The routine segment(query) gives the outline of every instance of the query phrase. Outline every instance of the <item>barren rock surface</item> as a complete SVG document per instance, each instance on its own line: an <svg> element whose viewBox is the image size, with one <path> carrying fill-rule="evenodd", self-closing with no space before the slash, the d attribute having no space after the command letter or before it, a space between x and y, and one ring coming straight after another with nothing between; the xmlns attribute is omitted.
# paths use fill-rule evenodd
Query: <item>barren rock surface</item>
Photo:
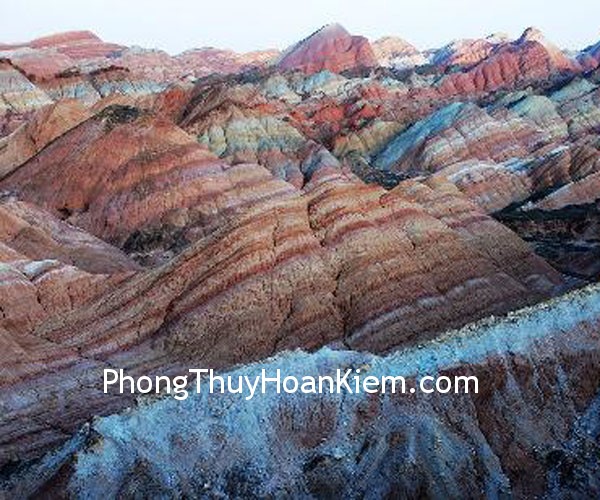
<svg viewBox="0 0 600 500"><path fill-rule="evenodd" d="M583 495L600 493L598 452L600 427L598 408L600 292L596 286L540 306L515 313L505 320L488 320L447 334L436 341L384 357L324 349L313 354L289 353L227 373L233 376L257 376L263 368L271 375L279 369L297 377L329 375L335 365L361 371L361 376L403 375L409 387L416 387L421 372L478 377L484 389L478 394L385 394L277 395L274 390L245 401L240 394L209 394L207 389L180 402L168 397L115 416L99 419L33 469L28 481L15 483L12 491L21 494L53 490L53 483L64 484L71 495L83 498L113 496L179 494L276 496L281 494L323 496L341 493L352 498L379 498L390 494L477 497L484 491L491 496Z"/></svg>
<svg viewBox="0 0 600 500"><path fill-rule="evenodd" d="M340 24L332 24L324 27L284 53L276 65L282 70L297 69L307 73L314 73L324 70L336 72L363 67L372 67L377 64L375 56L368 40L363 37L350 35Z"/></svg>
<svg viewBox="0 0 600 500"><path fill-rule="evenodd" d="M57 34L24 43L0 45L0 475L0 496L153 497L162 495L256 497L353 495L357 497L593 497L598 495L599 315L600 241L600 86L597 44L577 53L565 53L532 27L516 40L500 35L454 42L424 52L395 36L371 42L331 23L284 51L266 50L242 54L219 48L191 49L181 54L114 44L86 31ZM363 366L368 373L400 372L411 379L424 374L476 374L482 391L472 395L263 397L244 406L233 396L192 398L184 402L102 392L102 370L121 368L133 375L177 375L194 366L247 375L264 366L327 373L334 365Z"/></svg>

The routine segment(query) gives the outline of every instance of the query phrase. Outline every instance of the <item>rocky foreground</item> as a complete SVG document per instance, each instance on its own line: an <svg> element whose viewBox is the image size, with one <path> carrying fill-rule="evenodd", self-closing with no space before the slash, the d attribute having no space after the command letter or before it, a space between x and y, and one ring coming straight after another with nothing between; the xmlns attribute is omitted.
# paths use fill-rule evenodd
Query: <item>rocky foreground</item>
<svg viewBox="0 0 600 500"><path fill-rule="evenodd" d="M13 495L104 496L110 483L113 496L158 495L172 490L184 495L323 495L346 488L368 496L566 496L598 493L599 292L593 284L600 276L600 53L598 44L576 53L563 52L533 28L514 41L500 34L479 40L457 40L437 50L421 51L395 36L372 42L335 24L325 27L286 50L240 54L208 47L177 54L107 43L88 31L53 35L22 44L0 45L0 485ZM413 375L423 370L478 374L484 390L476 396L373 398L267 398L248 405L225 398L156 402L127 414L119 413L139 403L133 396L101 393L103 368L122 368L133 375L178 374L194 366L251 373L269 357L268 366L324 371L333 363L356 364ZM543 304L498 322L491 320L448 335L443 332L538 303ZM564 298L548 300L585 285Z"/></svg>
<svg viewBox="0 0 600 500"><path fill-rule="evenodd" d="M478 394L335 394L320 395L264 393L246 401L241 395L193 394L185 401L164 398L107 418L98 419L21 476L18 472L9 487L12 495L54 494L61 490L79 498L185 496L265 497L296 496L379 498L387 496L453 498L550 496L572 498L600 494L600 399L596 390L600 372L600 288L596 285L542 305L514 313L501 320L490 319L444 335L433 341L383 357L349 351L290 352L237 370L232 375L256 376L264 367L272 375L278 368L288 375L329 375L338 367L361 369L362 376L403 375L412 387L419 376L430 374L478 376L481 390Z"/></svg>

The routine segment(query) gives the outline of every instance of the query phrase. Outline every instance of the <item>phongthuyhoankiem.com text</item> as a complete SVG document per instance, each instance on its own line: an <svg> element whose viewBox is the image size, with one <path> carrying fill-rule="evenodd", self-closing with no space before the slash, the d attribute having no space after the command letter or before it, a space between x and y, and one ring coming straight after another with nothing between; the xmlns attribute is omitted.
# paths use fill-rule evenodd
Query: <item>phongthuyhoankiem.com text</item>
<svg viewBox="0 0 600 500"><path fill-rule="evenodd" d="M179 400L186 400L191 392L200 393L207 390L212 394L236 394L248 401L258 395L273 392L277 394L339 394L343 393L356 394L365 393L410 394L419 393L461 394L478 393L479 385L477 376L423 376L413 380L400 376L390 375L378 376L365 374L359 369L338 369L330 375L303 375L285 375L280 368L271 372L263 368L258 375L218 375L213 369L188 369L189 375L170 376L143 376L135 377L124 374L124 370L104 369L104 394L116 391L121 394L168 394Z"/></svg>

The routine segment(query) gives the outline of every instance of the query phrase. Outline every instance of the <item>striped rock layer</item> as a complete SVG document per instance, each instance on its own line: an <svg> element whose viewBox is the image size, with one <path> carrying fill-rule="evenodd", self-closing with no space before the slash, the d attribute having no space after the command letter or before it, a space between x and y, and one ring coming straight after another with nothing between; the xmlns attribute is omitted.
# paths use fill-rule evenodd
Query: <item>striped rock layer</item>
<svg viewBox="0 0 600 500"><path fill-rule="evenodd" d="M43 469L78 451L82 466L67 473L74 494L93 496L96 478L86 476L88 456L71 437L91 417L116 413L135 403L131 396L101 393L102 369L120 367L133 374L176 374L191 365L228 370L292 349L346 348L364 353L346 355L371 362L372 356L428 342L430 355L449 352L444 341L435 342L445 330L550 298L574 283L598 278L598 202L600 190L599 93L593 46L575 61L530 29L516 42L497 37L482 43L456 43L432 54L418 53L394 40L374 45L379 58L392 58L381 68L369 41L331 24L278 56L272 52L241 55L215 49L192 50L178 56L106 43L86 31L57 35L20 45L0 46L0 344L0 481L15 494L34 494L55 469ZM436 400L381 412L364 400L358 405L325 399L308 429L336 447L337 442L321 424L334 428L341 415L382 417L385 438L352 442L340 459L333 448L312 457L302 436L292 458L295 494L345 485L349 473L381 488L441 496L467 496L484 488L492 494L540 495L551 490L571 453L585 458L581 443L566 441L577 417L593 413L597 363L595 315L596 289L535 310L542 336L530 343L533 325L502 323L500 337L489 334L496 349L476 359L469 357L480 341L466 342L453 350L453 361L432 367L498 376L485 396L448 403ZM132 466L145 479L137 434L123 445L135 458L106 472L104 450L97 456L98 479L117 486L125 497L138 486L127 482ZM410 415L422 416L423 442L396 429ZM289 408L276 407L275 441L289 435ZM41 459L18 491L21 466L66 443L64 452ZM214 474L231 478L231 488L247 485L225 459ZM389 463L385 478L374 478L360 460L367 455L369 464ZM539 402L563 392L565 379L577 389L562 404ZM576 462L577 474L592 478L582 491L593 491L594 464ZM215 494L242 495L210 476ZM418 440L419 460L408 470L407 451ZM190 443L182 455L201 456L205 450ZM110 442L112 433L101 424L97 432ZM322 365L321 355L296 355ZM275 485L273 491L247 489L259 495L280 494ZM187 482L187 473L177 469L171 476ZM400 61L406 56L420 59L417 65ZM168 414L169 425L186 422ZM444 460L430 455L442 447ZM451 475L447 463L461 464ZM158 449L147 431L149 449ZM568 280L543 259L570 276ZM358 433L373 431L373 422ZM339 465L347 456L354 465ZM560 442L562 454L551 453Z"/></svg>
<svg viewBox="0 0 600 500"><path fill-rule="evenodd" d="M35 322L17 327L21 341L5 350L8 378L2 379L1 462L36 456L40 451L63 440L89 416L118 410L130 401L125 397L109 397L98 392L103 367L116 366L138 373L174 371L189 362L220 368L263 358L281 350L299 347L311 349L338 341L356 349L379 352L432 337L449 325L460 325L469 320L503 312L555 293L562 278L513 234L464 199L452 185L401 184L392 192L363 184L336 171L313 178L304 192L256 204L254 208L194 244L166 263L148 271L112 275L108 289L94 296L84 295L81 306L47 311L42 324ZM57 406L48 403L59 395L63 403ZM17 355L15 349L28 354L30 343L35 354ZM2 333L14 341L13 328ZM49 424L61 418L60 428ZM32 398L25 404L22 395L27 394Z"/></svg>
<svg viewBox="0 0 600 500"><path fill-rule="evenodd" d="M246 401L243 394L208 394L207 384L183 402L167 396L121 414L99 419L72 437L66 444L8 485L12 495L57 494L66 489L74 498L139 495L230 496L239 494L261 496L322 496L342 494L349 498L379 498L389 495L457 497L500 496L593 496L599 493L599 362L600 292L596 286L537 307L516 312L506 319L485 321L445 335L442 339L384 357L348 351L321 350L315 353L289 353L221 375L254 379L264 369L269 377L279 371L292 376L332 376L338 366L361 370L361 377L404 376L408 388L417 388L423 372L449 377L476 376L480 391L463 394L388 394L276 394L273 388Z"/></svg>
<svg viewBox="0 0 600 500"><path fill-rule="evenodd" d="M322 28L283 53L277 64L278 68L282 70L296 69L310 74L325 70L336 72L364 67L372 67L377 65L377 60L368 40L364 37L352 36L340 24L330 24Z"/></svg>

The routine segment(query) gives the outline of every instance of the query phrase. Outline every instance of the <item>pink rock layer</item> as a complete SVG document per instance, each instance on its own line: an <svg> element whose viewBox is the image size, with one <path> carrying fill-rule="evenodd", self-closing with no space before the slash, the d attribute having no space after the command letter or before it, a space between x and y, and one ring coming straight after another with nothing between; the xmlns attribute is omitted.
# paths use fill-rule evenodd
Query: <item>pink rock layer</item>
<svg viewBox="0 0 600 500"><path fill-rule="evenodd" d="M284 70L296 69L310 74L324 70L328 70L336 73L351 69L363 67L373 67L377 65L377 60L367 38L350 35L340 24L332 24L324 27L293 47L283 54L277 65L279 69Z"/></svg>

